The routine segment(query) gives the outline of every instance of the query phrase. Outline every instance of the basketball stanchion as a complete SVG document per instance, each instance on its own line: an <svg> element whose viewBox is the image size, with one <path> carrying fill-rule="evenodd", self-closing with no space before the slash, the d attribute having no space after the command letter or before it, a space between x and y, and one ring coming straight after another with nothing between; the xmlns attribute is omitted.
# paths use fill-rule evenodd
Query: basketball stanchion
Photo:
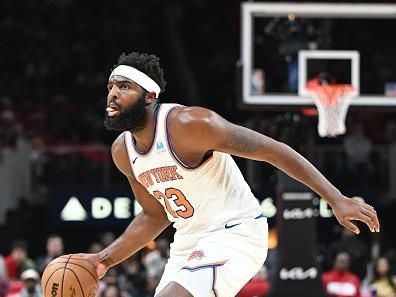
<svg viewBox="0 0 396 297"><path fill-rule="evenodd" d="M278 265L276 274L272 284L270 297L325 297L321 280L320 268L316 259L317 252L316 225L316 218L318 214L314 202L314 195L310 189L292 179L287 175L278 171L279 189L278 187L277 204L278 209L277 218L277 227L279 231L279 237L278 256L277 261Z"/></svg>
<svg viewBox="0 0 396 297"><path fill-rule="evenodd" d="M340 135L345 134L346 130L345 123L347 112L352 100L356 96L356 92L352 86L348 84L326 84L322 85L317 85L307 88L308 92L312 94L316 106L318 111L318 134L322 137L336 137Z"/></svg>

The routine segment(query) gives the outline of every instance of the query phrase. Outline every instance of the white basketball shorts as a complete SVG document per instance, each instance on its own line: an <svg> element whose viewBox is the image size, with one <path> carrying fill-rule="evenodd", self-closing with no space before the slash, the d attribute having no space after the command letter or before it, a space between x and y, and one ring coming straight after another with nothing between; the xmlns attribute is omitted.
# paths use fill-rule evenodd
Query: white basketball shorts
<svg viewBox="0 0 396 297"><path fill-rule="evenodd" d="M267 256L268 242L268 225L265 217L261 216L256 218L242 221L235 221L227 223L222 229L203 234L185 234L181 235L176 232L175 237L175 241L171 244L170 257L164 271L164 273L156 290L156 295L168 284L173 281L178 283L186 289L195 297L208 297L212 296L221 297L231 297L236 295L239 291L259 270L262 266ZM203 294L201 286L207 285L202 283L202 273L196 274L196 278L185 272L187 271L192 272L206 270L210 271L210 285L207 292Z"/></svg>

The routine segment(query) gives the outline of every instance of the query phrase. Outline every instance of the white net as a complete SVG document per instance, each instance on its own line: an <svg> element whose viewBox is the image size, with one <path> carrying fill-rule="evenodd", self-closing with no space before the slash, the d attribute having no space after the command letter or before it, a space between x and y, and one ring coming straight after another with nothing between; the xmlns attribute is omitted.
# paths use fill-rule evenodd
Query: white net
<svg viewBox="0 0 396 297"><path fill-rule="evenodd" d="M319 85L309 90L313 95L315 104L317 108L319 117L318 122L318 134L322 137L336 137L339 135L345 134L346 130L345 122L347 113L352 99L356 94L352 86L350 85Z"/></svg>

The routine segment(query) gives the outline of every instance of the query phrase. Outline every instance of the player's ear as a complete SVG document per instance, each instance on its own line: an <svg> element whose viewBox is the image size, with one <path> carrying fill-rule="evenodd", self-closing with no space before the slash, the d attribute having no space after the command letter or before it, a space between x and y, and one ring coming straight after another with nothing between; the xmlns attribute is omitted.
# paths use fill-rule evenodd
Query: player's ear
<svg viewBox="0 0 396 297"><path fill-rule="evenodd" d="M145 99L146 103L146 105L149 105L156 100L156 93L154 92L147 92L146 95Z"/></svg>

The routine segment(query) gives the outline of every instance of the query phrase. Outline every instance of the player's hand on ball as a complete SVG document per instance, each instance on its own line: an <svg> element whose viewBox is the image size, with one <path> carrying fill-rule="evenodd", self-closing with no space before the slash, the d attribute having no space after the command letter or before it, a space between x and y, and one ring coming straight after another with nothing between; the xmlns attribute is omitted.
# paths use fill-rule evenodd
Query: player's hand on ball
<svg viewBox="0 0 396 297"><path fill-rule="evenodd" d="M98 282L98 278L96 275L96 267L90 259L82 254L69 254L60 256L51 261L46 267L43 272L41 280L41 286L45 297L70 296L78 296L95 297L97 293L99 285Z"/></svg>
<svg viewBox="0 0 396 297"><path fill-rule="evenodd" d="M370 205L362 201L355 199L353 199L343 196L342 195L332 207L335 216L341 225L353 232L359 235L360 231L359 228L351 221L355 220L362 221L367 225L372 232L380 232L380 224L375 209Z"/></svg>
<svg viewBox="0 0 396 297"><path fill-rule="evenodd" d="M99 262L96 268L97 274L99 279L100 279L104 276L108 269L108 267L103 264L104 263Z"/></svg>
<svg viewBox="0 0 396 297"><path fill-rule="evenodd" d="M95 266L98 278L100 279L104 276L107 271L109 267L104 264L105 263L100 262L101 258L99 254L98 253L92 254L81 253L77 255L80 256L84 258L89 261Z"/></svg>

